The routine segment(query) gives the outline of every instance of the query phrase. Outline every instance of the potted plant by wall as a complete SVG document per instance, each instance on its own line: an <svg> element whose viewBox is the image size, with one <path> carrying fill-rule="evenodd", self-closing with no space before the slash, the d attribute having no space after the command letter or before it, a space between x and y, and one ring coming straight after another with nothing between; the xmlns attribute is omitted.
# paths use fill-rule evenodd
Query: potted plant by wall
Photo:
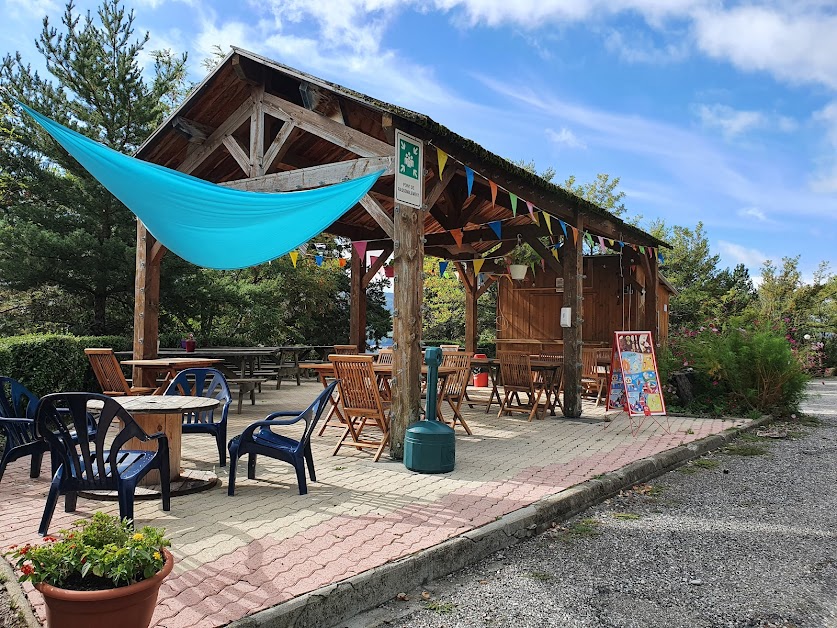
<svg viewBox="0 0 837 628"><path fill-rule="evenodd" d="M51 628L92 628L117 626L121 628L148 628L155 609L159 587L173 568L173 557L167 548L170 544L159 528L145 527L136 532L129 521L97 511L90 520L79 520L69 529L60 531L58 537L47 536L41 545L14 546L5 554L11 557L22 574L19 581L30 581L43 596L46 604L47 625Z"/></svg>

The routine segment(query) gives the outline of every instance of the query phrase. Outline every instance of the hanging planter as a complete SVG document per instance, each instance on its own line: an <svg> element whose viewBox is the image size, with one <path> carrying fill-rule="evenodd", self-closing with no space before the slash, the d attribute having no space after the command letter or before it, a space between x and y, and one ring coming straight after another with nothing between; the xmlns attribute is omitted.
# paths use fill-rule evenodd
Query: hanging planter
<svg viewBox="0 0 837 628"><path fill-rule="evenodd" d="M511 264L509 267L510 274L512 279L520 281L524 279L528 270L528 266L521 264Z"/></svg>

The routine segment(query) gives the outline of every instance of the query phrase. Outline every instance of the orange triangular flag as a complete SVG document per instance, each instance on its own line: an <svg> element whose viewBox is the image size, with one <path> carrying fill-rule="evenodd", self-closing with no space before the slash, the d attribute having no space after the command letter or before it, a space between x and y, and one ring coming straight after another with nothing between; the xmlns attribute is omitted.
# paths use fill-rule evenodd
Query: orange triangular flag
<svg viewBox="0 0 837 628"><path fill-rule="evenodd" d="M446 153L437 147L438 168L439 172L438 172L440 180L442 179L442 174L444 170L448 157L447 153Z"/></svg>
<svg viewBox="0 0 837 628"><path fill-rule="evenodd" d="M458 246L462 246L463 235L461 229L455 229L450 232L452 236L456 242Z"/></svg>
<svg viewBox="0 0 837 628"><path fill-rule="evenodd" d="M495 205L496 201L497 193L498 189L497 184L490 180L489 181L489 185L491 193L492 204L492 208Z"/></svg>

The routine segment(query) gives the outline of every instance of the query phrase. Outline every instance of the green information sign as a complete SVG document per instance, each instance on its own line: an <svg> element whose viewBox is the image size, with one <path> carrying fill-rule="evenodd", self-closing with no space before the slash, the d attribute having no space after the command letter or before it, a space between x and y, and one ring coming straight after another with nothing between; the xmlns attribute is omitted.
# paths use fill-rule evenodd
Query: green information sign
<svg viewBox="0 0 837 628"><path fill-rule="evenodd" d="M396 154L395 201L417 208L421 208L423 203L423 185L424 181L423 172L423 143L419 140L396 129Z"/></svg>

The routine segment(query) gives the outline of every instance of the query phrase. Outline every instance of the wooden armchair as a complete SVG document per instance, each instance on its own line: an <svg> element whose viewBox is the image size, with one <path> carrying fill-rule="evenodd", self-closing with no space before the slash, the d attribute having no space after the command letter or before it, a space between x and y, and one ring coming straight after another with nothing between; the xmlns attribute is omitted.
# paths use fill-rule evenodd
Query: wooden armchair
<svg viewBox="0 0 837 628"><path fill-rule="evenodd" d="M537 355L536 359L561 364L553 378L552 389L547 391L548 401L550 395L552 395L551 404L551 413L555 416L555 408L556 404L563 412L563 406L560 397L563 388L564 368L563 370L564 358L563 353L547 353L543 352ZM539 382L546 385L547 372L539 371L536 376Z"/></svg>
<svg viewBox="0 0 837 628"><path fill-rule="evenodd" d="M104 394L108 396L144 395L154 393L156 388L130 386L123 373L120 365L111 348L86 348L85 353L90 361L94 373Z"/></svg>
<svg viewBox="0 0 837 628"><path fill-rule="evenodd" d="M333 365L338 383L340 401L345 428L344 432L332 454L336 455L340 448L347 443L347 438L352 437L348 444L360 450L364 448L376 448L374 461L378 462L389 440L390 404L382 400L376 376L373 367L373 355L330 355L329 359ZM362 433L370 428L381 432L380 437L374 438Z"/></svg>
<svg viewBox="0 0 837 628"><path fill-rule="evenodd" d="M538 412L545 387L533 375L529 354L510 352L498 352L504 396L498 416L515 412L528 413L528 420L532 421ZM528 398L526 405L520 399L520 393L525 393ZM516 396L517 405L512 405L511 396Z"/></svg>

